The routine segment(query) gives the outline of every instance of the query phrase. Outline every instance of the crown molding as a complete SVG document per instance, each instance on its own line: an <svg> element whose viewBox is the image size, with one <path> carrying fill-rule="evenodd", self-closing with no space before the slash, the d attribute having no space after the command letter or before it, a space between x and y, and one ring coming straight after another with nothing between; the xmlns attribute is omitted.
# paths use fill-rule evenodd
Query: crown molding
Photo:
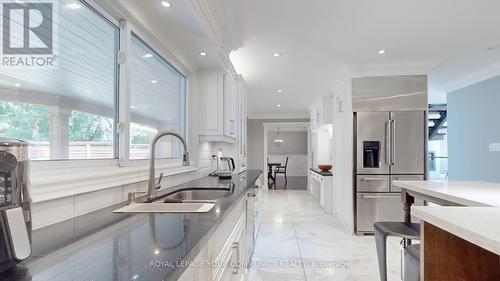
<svg viewBox="0 0 500 281"><path fill-rule="evenodd" d="M205 31L208 35L216 44L219 50L218 54L223 63L225 67L232 75L236 77L238 75L232 63L229 58L229 54L231 50L228 48L224 38L224 34L221 21L219 16L218 16L212 0L191 0L192 3L201 21L203 27Z"/></svg>
<svg viewBox="0 0 500 281"><path fill-rule="evenodd" d="M390 76L411 75L426 75L440 63L440 60L423 60L419 61L398 62L384 63L380 63L368 64L351 68L352 78L364 77Z"/></svg>
<svg viewBox="0 0 500 281"><path fill-rule="evenodd" d="M450 93L464 88L478 83L492 78L500 75L500 62L498 62L485 67L466 75L464 75L436 89L446 93Z"/></svg>

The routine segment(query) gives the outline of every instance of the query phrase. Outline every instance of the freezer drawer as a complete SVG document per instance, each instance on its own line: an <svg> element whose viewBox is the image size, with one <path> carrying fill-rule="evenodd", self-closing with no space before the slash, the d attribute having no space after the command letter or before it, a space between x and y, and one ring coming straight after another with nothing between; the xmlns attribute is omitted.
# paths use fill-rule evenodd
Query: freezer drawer
<svg viewBox="0 0 500 281"><path fill-rule="evenodd" d="M391 187L391 192L401 192L401 188L398 188L400 187L394 185L393 182L397 180L406 181L413 181L424 180L424 175L392 175L391 178L391 184L390 189Z"/></svg>
<svg viewBox="0 0 500 281"><path fill-rule="evenodd" d="M390 192L390 179L388 175L357 175L356 180L357 192Z"/></svg>
<svg viewBox="0 0 500 281"><path fill-rule="evenodd" d="M367 232L374 232L373 224L377 221L403 221L404 217L403 208L401 200L401 193L357 193L356 216L356 232L360 233Z"/></svg>

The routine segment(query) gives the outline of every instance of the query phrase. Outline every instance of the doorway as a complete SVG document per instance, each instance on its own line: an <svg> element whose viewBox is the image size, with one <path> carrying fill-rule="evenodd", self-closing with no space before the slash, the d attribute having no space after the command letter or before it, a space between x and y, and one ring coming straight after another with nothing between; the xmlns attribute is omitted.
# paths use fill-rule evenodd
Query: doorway
<svg viewBox="0 0 500 281"><path fill-rule="evenodd" d="M267 188L272 189L303 190L307 190L307 170L310 150L309 143L309 123L305 122L282 122L278 123L264 123L264 163L263 170L267 172Z"/></svg>

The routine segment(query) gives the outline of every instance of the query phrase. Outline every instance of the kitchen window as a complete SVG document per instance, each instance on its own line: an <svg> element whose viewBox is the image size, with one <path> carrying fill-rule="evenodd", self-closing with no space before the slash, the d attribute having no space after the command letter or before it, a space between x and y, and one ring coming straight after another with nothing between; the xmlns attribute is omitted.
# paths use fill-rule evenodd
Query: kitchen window
<svg viewBox="0 0 500 281"><path fill-rule="evenodd" d="M29 158L34 160L93 159L108 159L117 158L117 145L115 139L117 80L117 54L119 46L119 28L83 2L79 2L59 1L54 6L53 35L56 50L56 65L50 67L32 66L0 66L0 136L23 139L30 142ZM11 16L11 25L21 25L15 19L22 19L22 10L12 10L20 15ZM12 42L22 41L23 36L22 32L12 32L11 37Z"/></svg>
<svg viewBox="0 0 500 281"><path fill-rule="evenodd" d="M131 60L130 111L130 129L129 158L132 160L149 158L150 143L155 134L161 131L174 131L185 137L186 133L186 77L170 64L161 56L136 35L132 34ZM165 137L157 143L157 158L182 158L182 147L177 138Z"/></svg>
<svg viewBox="0 0 500 281"><path fill-rule="evenodd" d="M188 71L179 63L175 67L145 42L151 38L147 35L142 36L144 41L131 30L143 35L144 30L133 25L126 16L115 10L109 12L94 1L56 0L53 12L57 35L54 44L57 54L57 65L49 68L26 67L20 68L0 66L0 136L30 141L29 156L33 160L31 178L34 202L49 200L146 180L147 162L149 155L149 142L158 131L167 130L176 131L187 139L187 80L185 75ZM183 148L179 141L166 136L157 145L157 158L163 158L158 165L167 175L195 171L193 167L178 168ZM14 34L16 42L24 38L19 34Z"/></svg>

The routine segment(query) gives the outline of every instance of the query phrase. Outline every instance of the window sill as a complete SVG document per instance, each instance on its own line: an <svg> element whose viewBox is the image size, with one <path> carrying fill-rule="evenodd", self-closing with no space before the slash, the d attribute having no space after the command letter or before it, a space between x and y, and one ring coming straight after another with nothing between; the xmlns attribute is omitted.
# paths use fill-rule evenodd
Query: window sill
<svg viewBox="0 0 500 281"><path fill-rule="evenodd" d="M120 167L114 164L83 167L59 167L55 169L48 169L35 166L31 172L31 196L34 203L46 201L106 189L148 180L149 170L149 166L134 166ZM156 175L163 171L164 176L169 176L198 171L198 166L189 166L185 167L178 164L157 164L156 171Z"/></svg>

